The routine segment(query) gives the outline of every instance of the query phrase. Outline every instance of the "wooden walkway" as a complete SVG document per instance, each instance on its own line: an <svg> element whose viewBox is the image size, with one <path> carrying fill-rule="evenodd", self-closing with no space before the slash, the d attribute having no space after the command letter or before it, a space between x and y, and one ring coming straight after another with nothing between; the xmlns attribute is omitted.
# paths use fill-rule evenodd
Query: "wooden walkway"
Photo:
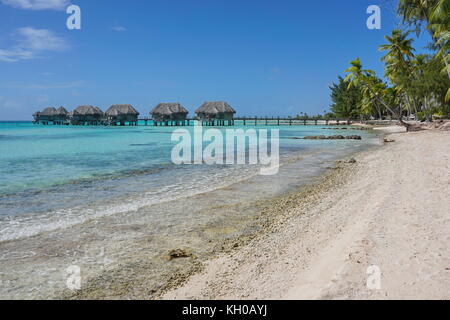
<svg viewBox="0 0 450 320"><path fill-rule="evenodd" d="M300 119L276 117L237 117L232 120L222 120L216 119L212 120L199 120L192 118L184 120L154 121L150 118L139 118L137 122L134 121L121 124L123 126L153 126L172 127L193 126L195 121L199 121L201 125L206 127L211 126L215 127L240 125L247 126L294 126L319 125L323 126L334 125L347 125L351 124L351 121L344 119L322 119L316 118ZM33 121L34 124L53 125L69 125L68 121L64 122L60 121ZM112 126L112 124L106 121L85 122L81 125L94 126Z"/></svg>
<svg viewBox="0 0 450 320"><path fill-rule="evenodd" d="M324 126L333 125L348 125L352 123L347 119L321 119L317 118L299 119L293 118L271 117L237 117L230 121L226 120L226 121L217 120L213 121L201 121L203 126L231 126L235 125L252 126L264 125L267 126L285 126L304 125L302 126L311 125L326 125ZM139 121L144 123L145 126L192 126L197 119L187 119L183 121L173 121L155 122L150 118L140 118Z"/></svg>
<svg viewBox="0 0 450 320"><path fill-rule="evenodd" d="M348 125L352 122L347 119L325 119L315 118L301 119L293 118L271 117L239 117L234 119L237 121L242 121L244 126L247 125L256 125L279 126L286 125L290 126L297 125L331 125Z"/></svg>

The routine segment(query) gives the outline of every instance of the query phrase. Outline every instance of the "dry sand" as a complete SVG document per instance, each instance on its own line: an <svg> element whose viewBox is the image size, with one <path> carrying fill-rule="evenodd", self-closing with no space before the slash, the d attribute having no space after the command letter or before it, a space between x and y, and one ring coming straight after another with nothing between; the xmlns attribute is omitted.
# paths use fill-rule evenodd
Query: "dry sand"
<svg viewBox="0 0 450 320"><path fill-rule="evenodd" d="M272 231L260 236L230 253L224 253L207 263L203 272L191 277L185 285L164 295L162 299L450 299L450 132L425 131L413 133L394 133L388 137L397 141L358 155L356 164L343 164L342 184L318 196L312 196L307 206L297 206L286 212L284 220L272 227ZM377 266L381 272L380 289L369 289L367 285L367 269L372 266ZM390 133L399 131L391 127Z"/></svg>

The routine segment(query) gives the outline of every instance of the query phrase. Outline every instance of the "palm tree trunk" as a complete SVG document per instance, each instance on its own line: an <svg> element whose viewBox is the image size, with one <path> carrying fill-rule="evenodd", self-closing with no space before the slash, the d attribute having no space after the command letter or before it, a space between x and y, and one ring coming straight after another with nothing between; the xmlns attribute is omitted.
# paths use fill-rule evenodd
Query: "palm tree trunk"
<svg viewBox="0 0 450 320"><path fill-rule="evenodd" d="M371 93L372 93L379 103L381 103L393 116L397 118L399 122L402 126L406 127L406 130L409 131L411 126L411 125L403 121L401 111L402 110L400 107L400 111L399 114L397 114L376 94L368 84L364 82L364 83Z"/></svg>
<svg viewBox="0 0 450 320"><path fill-rule="evenodd" d="M417 116L418 111L417 106L417 99L414 95L413 100L413 104L415 115Z"/></svg>
<svg viewBox="0 0 450 320"><path fill-rule="evenodd" d="M394 115L395 115L395 112L380 98L372 89L366 82L365 84L366 86L369 90L374 96L379 103L383 105L386 109Z"/></svg>
<svg viewBox="0 0 450 320"><path fill-rule="evenodd" d="M376 102L374 102L374 104L376 108L379 118L379 120L383 120L382 119L381 109L378 103Z"/></svg>

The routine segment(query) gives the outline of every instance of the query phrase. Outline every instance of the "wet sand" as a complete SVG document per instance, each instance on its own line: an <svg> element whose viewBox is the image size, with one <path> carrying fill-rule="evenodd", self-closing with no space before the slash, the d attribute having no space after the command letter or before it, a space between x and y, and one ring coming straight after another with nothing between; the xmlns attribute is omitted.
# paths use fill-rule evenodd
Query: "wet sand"
<svg viewBox="0 0 450 320"><path fill-rule="evenodd" d="M267 208L261 219L265 231L252 238L236 243L226 252L220 253L202 267L203 271L190 277L184 285L163 295L161 299L450 299L450 132L428 131L412 133L393 133L405 131L400 128L389 128L389 138L396 141L356 155L356 163L342 163L320 183L284 198ZM381 271L379 281L372 282L377 271ZM368 275L368 270L378 270Z"/></svg>

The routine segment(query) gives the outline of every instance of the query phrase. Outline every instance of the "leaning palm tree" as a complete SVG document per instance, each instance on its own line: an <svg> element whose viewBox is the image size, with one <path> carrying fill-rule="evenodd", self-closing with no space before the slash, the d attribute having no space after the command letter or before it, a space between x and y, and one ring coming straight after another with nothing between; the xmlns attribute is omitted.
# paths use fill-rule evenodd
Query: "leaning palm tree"
<svg viewBox="0 0 450 320"><path fill-rule="evenodd" d="M356 58L358 59L351 61L351 67L344 71L348 74L344 80L344 81L349 83L348 88L352 88L354 86L361 86L368 90L371 94L375 100L384 106L387 110L393 114L395 114L391 107L386 104L378 93L374 89L373 77L377 74L372 70L364 70L361 63L360 58Z"/></svg>
<svg viewBox="0 0 450 320"><path fill-rule="evenodd" d="M383 106L393 117L398 119L401 125L405 126L408 132L410 131L411 125L404 122L402 118L402 107L400 103L399 112L395 112L384 100L382 97L382 93L376 91L376 82L373 80L376 79L376 73L372 70L363 70L361 62L359 58L357 59L351 62L351 67L344 72L348 73L344 81L349 83L348 87L351 88L351 87L359 85L363 87L368 90L375 100Z"/></svg>

